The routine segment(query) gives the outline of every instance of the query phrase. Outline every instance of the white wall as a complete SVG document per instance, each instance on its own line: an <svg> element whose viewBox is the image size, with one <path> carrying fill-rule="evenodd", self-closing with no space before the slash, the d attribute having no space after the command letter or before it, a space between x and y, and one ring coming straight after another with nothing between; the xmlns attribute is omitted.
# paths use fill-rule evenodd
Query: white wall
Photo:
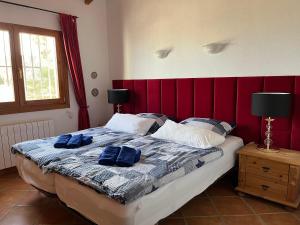
<svg viewBox="0 0 300 225"><path fill-rule="evenodd" d="M106 18L106 0L96 0L88 6L84 4L83 0L15 0L11 2L16 2L33 6L66 13L78 16L78 31L81 54L87 98L91 122L91 126L96 126L105 122L111 113L112 108L108 106L106 98L106 89L111 86L111 79L109 78L108 65L107 21ZM43 119L54 119L55 123L56 133L62 133L77 130L77 118L78 108L75 100L72 86L70 86L70 101L71 105L70 109L64 109L36 112L16 114L0 116L0 123L12 123L16 121L21 121ZM0 3L0 22L12 23L60 30L58 15L43 12ZM93 87L99 88L100 94L96 98L91 96L90 91ZM98 78L94 80L90 78L90 74L94 71L98 72Z"/></svg>
<svg viewBox="0 0 300 225"><path fill-rule="evenodd" d="M113 79L125 78L130 79L178 77L229 76L276 75L300 75L300 0L142 0L108 0L108 17L110 65L110 73ZM231 40L231 45L220 54L210 55L203 50L202 45L223 40ZM158 50L172 46L174 50L167 59L158 59L154 53Z"/></svg>

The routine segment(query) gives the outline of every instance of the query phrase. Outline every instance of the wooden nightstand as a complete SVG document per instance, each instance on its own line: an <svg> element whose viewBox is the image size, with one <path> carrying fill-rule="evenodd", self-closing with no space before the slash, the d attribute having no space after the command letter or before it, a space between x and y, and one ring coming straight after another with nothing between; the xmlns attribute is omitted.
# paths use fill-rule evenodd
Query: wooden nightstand
<svg viewBox="0 0 300 225"><path fill-rule="evenodd" d="M239 181L236 190L245 193L253 195L279 203L290 207L297 208L300 201L299 191L300 193L300 152L284 149L280 149L280 152L276 153L267 153L257 150L257 145L253 143L250 143L245 146L238 152L239 156Z"/></svg>

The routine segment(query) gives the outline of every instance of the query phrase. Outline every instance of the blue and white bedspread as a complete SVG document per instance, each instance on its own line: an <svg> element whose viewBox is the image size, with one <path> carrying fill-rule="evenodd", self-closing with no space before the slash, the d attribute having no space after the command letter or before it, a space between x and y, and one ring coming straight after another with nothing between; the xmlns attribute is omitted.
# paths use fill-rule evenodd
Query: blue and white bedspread
<svg viewBox="0 0 300 225"><path fill-rule="evenodd" d="M206 150L186 146L167 141L156 139L149 136L145 136L129 141L123 145L142 150L142 155L141 160L132 167L125 168L116 166L112 167L99 165L97 161L100 153L103 151L103 148L98 148L68 157L62 160L50 163L44 168L50 172L55 172L65 176L71 177L80 183L88 186L99 192L104 194L111 198L116 200L123 204L129 203L147 194L152 192L166 184L193 171L207 163L217 159L223 156L223 150L217 147Z"/></svg>
<svg viewBox="0 0 300 225"><path fill-rule="evenodd" d="M93 136L93 142L92 144L75 149L71 149L59 148L61 149L54 148L54 144L58 137L54 137L48 138L35 140L23 142L12 146L12 153L19 153L23 155L27 158L35 162L41 168L49 164L50 162L59 161L65 158L79 154L79 155L90 150L101 147L113 144L121 145L139 136L122 132L113 131L103 127L96 128L92 128L85 130L72 133L74 135L79 133L84 135Z"/></svg>

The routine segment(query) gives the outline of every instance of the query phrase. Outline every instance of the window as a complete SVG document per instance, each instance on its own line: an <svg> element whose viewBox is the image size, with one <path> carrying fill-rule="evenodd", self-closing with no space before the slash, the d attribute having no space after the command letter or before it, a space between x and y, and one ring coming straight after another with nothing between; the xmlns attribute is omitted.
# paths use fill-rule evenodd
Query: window
<svg viewBox="0 0 300 225"><path fill-rule="evenodd" d="M11 51L10 40L9 31L4 30L0 30L0 90L1 88L0 102L13 102L15 101L14 88L13 74L12 70Z"/></svg>
<svg viewBox="0 0 300 225"><path fill-rule="evenodd" d="M61 33L58 31L15 25L11 24L0 23L0 114L45 110L69 107L67 66L62 44Z"/></svg>

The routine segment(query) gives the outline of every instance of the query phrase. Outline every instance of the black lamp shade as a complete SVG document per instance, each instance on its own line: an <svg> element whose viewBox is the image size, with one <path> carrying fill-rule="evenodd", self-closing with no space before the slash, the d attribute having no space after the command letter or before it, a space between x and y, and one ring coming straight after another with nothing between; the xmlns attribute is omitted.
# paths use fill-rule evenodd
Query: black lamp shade
<svg viewBox="0 0 300 225"><path fill-rule="evenodd" d="M115 104L122 104L128 102L129 98L129 93L128 89L111 89L107 91L108 93L108 103Z"/></svg>
<svg viewBox="0 0 300 225"><path fill-rule="evenodd" d="M289 116L291 107L292 97L291 93L263 92L259 92L261 93L253 93L252 96L252 114L257 116L274 117L285 117Z"/></svg>

